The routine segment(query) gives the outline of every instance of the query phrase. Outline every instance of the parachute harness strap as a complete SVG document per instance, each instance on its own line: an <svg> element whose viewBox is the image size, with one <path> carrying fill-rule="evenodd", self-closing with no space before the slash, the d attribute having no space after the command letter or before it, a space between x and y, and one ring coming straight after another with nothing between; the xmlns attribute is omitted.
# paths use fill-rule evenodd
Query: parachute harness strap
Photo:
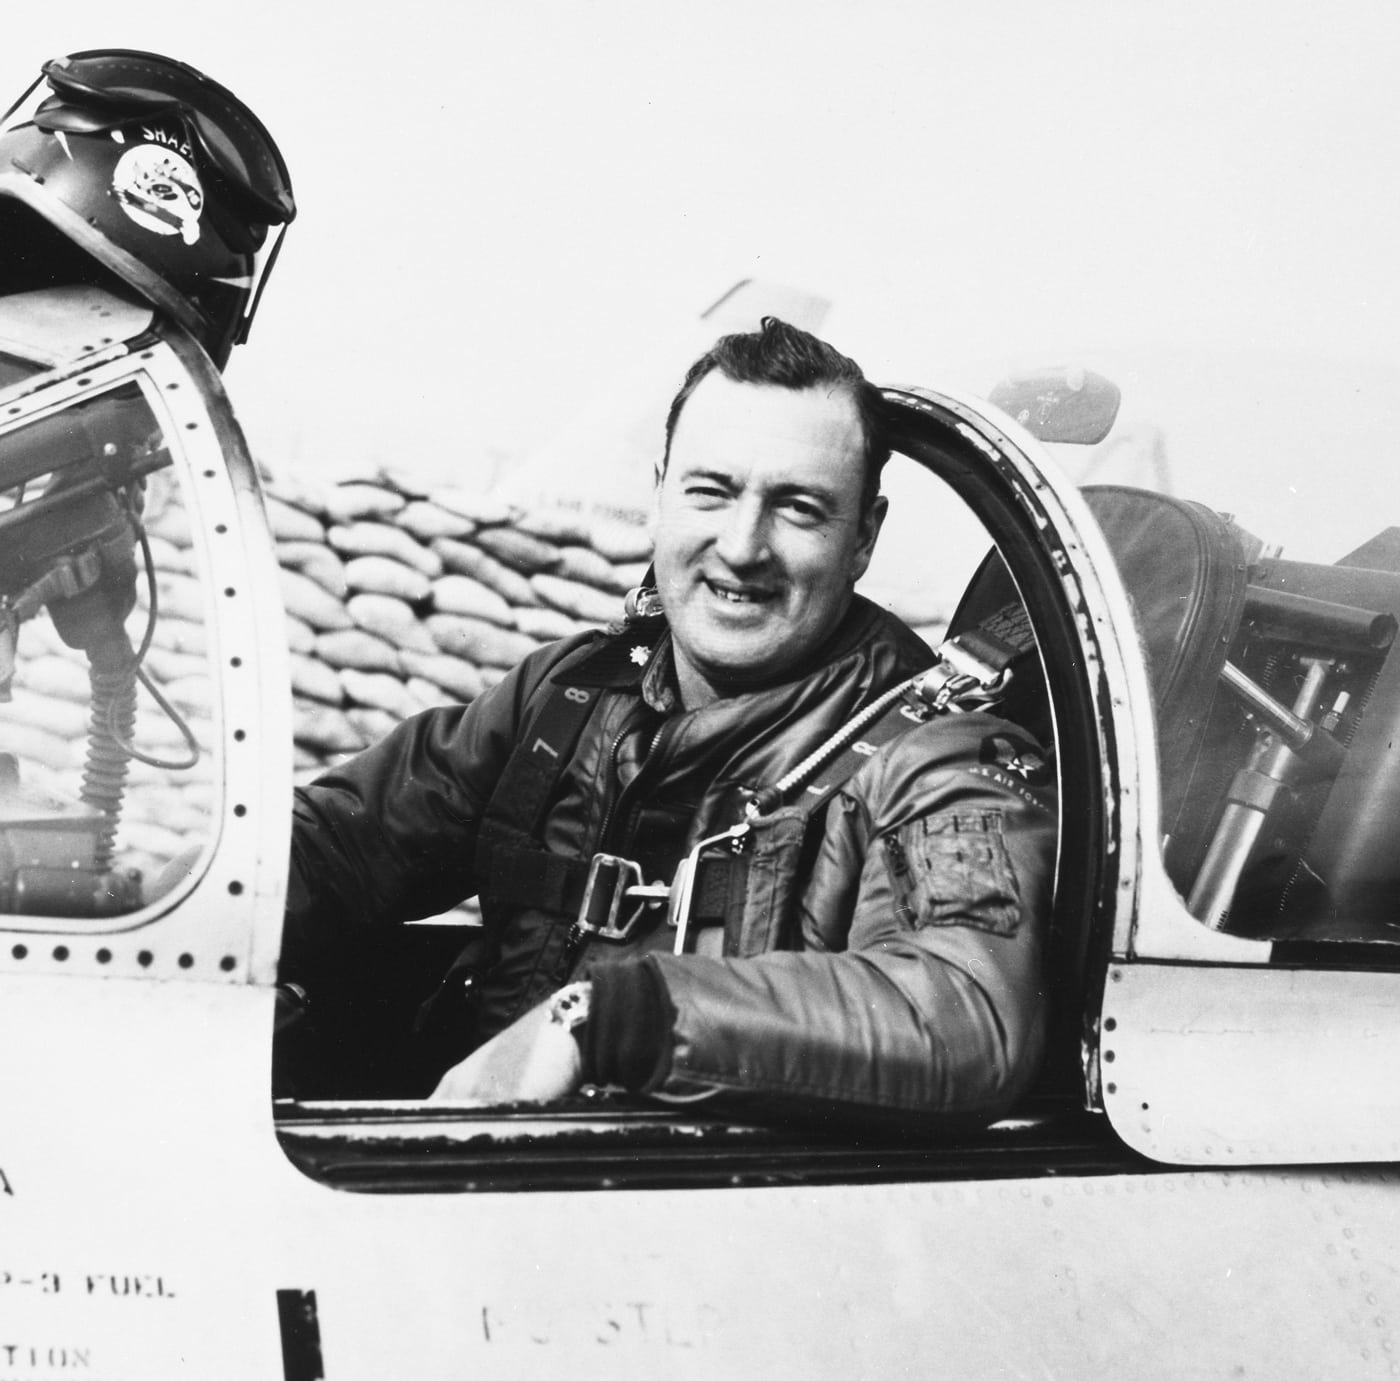
<svg viewBox="0 0 1400 1381"><path fill-rule="evenodd" d="M919 723L935 714L966 712L993 704L1003 693L1011 675L1009 666L997 667L971 653L957 638L945 641L937 650L940 662L884 692L772 786L752 793L744 809L747 823L775 810L791 792L801 787L901 698L912 702L901 708L907 717Z"/></svg>
<svg viewBox="0 0 1400 1381"><path fill-rule="evenodd" d="M874 720L905 693L913 690L928 672L921 672L885 692L770 787L754 792L745 806L746 818L751 821L776 809L790 792L801 786L835 755L850 743Z"/></svg>

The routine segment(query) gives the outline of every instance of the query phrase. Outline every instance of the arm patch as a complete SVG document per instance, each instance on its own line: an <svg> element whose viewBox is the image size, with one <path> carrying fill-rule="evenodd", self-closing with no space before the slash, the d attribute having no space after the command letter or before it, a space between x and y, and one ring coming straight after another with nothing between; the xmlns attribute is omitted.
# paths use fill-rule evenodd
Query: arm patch
<svg viewBox="0 0 1400 1381"><path fill-rule="evenodd" d="M968 926L1005 937L1016 934L1021 918L1019 889L1003 836L1003 816L998 810L964 813L939 813L910 822L881 838L899 920L915 929L931 926Z"/></svg>

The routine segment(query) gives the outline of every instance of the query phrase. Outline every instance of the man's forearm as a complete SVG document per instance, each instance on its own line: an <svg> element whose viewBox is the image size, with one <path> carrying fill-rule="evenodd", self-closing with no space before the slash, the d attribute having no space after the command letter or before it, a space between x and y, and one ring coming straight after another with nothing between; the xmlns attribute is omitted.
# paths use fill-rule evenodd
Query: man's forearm
<svg viewBox="0 0 1400 1381"><path fill-rule="evenodd" d="M880 954L804 954L785 952L729 961L689 957L659 961L675 1011L668 1069L657 1087L681 1090L705 1084L736 1091L783 1095L805 1101L943 1115L999 1116L1035 1076L1043 1050L1046 1004L1036 956L1004 964L985 957L969 964L912 946L898 945Z"/></svg>
<svg viewBox="0 0 1400 1381"><path fill-rule="evenodd" d="M669 1072L671 1060L671 1035L675 1015L666 986L654 963L647 959L598 965L591 973L592 995L589 1018L580 1032L584 1081L636 1091L648 1091L661 1083Z"/></svg>

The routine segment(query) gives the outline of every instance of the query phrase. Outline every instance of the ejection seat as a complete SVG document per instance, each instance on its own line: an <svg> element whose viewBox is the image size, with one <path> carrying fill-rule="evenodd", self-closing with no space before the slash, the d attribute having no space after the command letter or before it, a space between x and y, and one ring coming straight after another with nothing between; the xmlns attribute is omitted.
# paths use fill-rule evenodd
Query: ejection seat
<svg viewBox="0 0 1400 1381"><path fill-rule="evenodd" d="M1396 819L1400 811L1400 655L1391 655L1400 607L1400 531L1393 529L1331 567L1265 557L1259 540L1201 504L1122 486L1091 486L1082 492L1106 538L1133 606L1151 685L1159 752L1163 859L1168 875L1197 919L1213 928L1309 947L1308 963L1345 957L1338 948L1319 956L1316 946L1344 942L1400 944L1392 915L1400 881ZM950 633L982 625L1016 597L1003 563L993 552L975 574L950 625ZM1018 669L1000 712L1052 743L1053 727L1046 684L1033 657ZM1082 974L1085 918L1061 914L1052 935L1056 987L1077 995ZM1370 950L1366 962L1398 962L1400 953Z"/></svg>

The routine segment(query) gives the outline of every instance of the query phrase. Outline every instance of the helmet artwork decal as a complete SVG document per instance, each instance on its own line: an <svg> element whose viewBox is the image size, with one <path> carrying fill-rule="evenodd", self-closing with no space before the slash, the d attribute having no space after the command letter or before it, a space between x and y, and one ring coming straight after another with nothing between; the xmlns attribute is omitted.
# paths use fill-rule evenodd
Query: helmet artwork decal
<svg viewBox="0 0 1400 1381"><path fill-rule="evenodd" d="M160 143L144 143L127 150L118 160L113 171L112 187L119 204L133 221L156 234L165 235L179 234L185 245L195 245L200 235L199 219L204 205L204 195L198 174L190 162L179 152Z"/></svg>
<svg viewBox="0 0 1400 1381"><path fill-rule="evenodd" d="M0 296L81 285L120 295L134 293L193 334L219 369L246 336L285 229L297 213L288 173L278 148L257 116L227 89L187 64L145 51L114 49L79 52L43 64L40 77L0 124Z"/></svg>

